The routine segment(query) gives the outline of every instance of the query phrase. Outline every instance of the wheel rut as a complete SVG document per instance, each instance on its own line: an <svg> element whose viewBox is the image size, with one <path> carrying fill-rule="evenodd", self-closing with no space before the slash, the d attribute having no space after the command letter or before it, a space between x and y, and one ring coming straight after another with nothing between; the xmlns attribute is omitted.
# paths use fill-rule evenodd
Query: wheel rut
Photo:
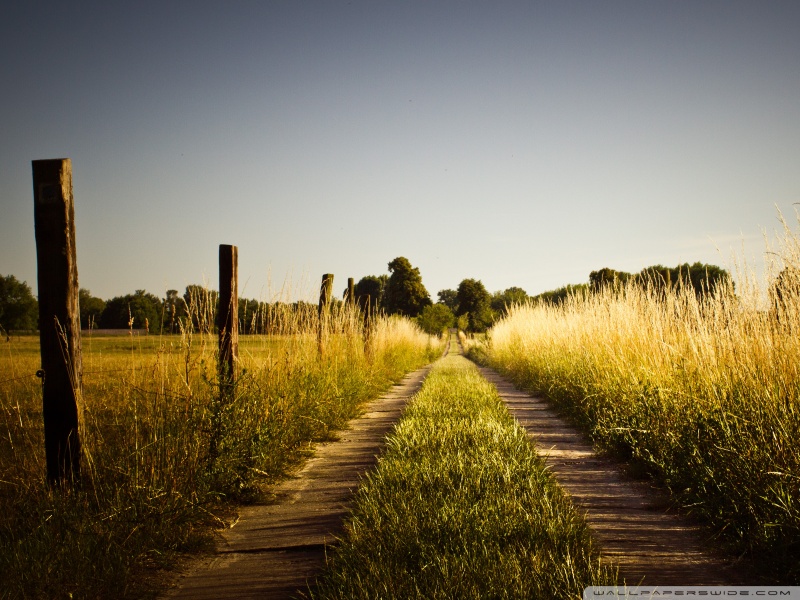
<svg viewBox="0 0 800 600"><path fill-rule="evenodd" d="M579 508L583 510L603 559L618 567L627 584L666 585L742 585L753 584L748 578L746 565L724 558L715 552L709 534L699 525L670 509L671 504L667 493L647 483L633 480L622 472L619 464L598 455L579 431L560 418L544 399L518 390L515 386L491 368L479 367L483 376L495 386L514 417L527 431L551 471Z"/></svg>
<svg viewBox="0 0 800 600"><path fill-rule="evenodd" d="M295 477L280 484L273 490L277 500L271 504L242 507L235 525L222 533L214 555L193 565L162 598L183 600L270 599L297 598L312 583L325 565L326 549L341 535L343 522L350 508L352 497L364 473L374 465L386 435L399 418L407 401L419 390L431 364L408 375L384 395L368 404L362 416L350 422L337 441L317 445L314 454Z"/></svg>

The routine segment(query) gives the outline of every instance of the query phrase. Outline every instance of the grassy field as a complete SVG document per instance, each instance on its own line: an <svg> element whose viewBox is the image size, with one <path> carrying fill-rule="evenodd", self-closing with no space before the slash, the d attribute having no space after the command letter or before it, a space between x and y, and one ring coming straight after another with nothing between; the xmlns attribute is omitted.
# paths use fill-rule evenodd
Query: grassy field
<svg viewBox="0 0 800 600"><path fill-rule="evenodd" d="M666 294L633 286L617 291L609 290L556 307L545 305L515 307L491 332L488 354L490 363L523 387L545 394L589 432L596 444L630 461L635 471L667 483L675 498L690 512L706 519L733 552L747 554L760 562L764 573L777 583L800 583L800 339L800 278L786 278L780 304L765 305L750 288L697 298L691 291L673 289ZM785 256L786 264L796 264L799 254L791 252L797 241Z"/></svg>
<svg viewBox="0 0 800 600"><path fill-rule="evenodd" d="M591 547L587 526L546 470L525 433L513 420L494 389L464 357L450 355L436 365L387 442L387 449L357 493L355 510L346 526L346 537L331 553L326 574L313 594L317 599L388 599L579 598L586 585L613 584L614 575L606 569L601 569Z"/></svg>
<svg viewBox="0 0 800 600"><path fill-rule="evenodd" d="M12 338L0 350L0 598L73 598L143 597L159 587L163 568L172 565L179 554L207 546L212 526L223 522L230 503L255 500L267 484L294 468L313 441L331 438L346 421L356 415L362 402L375 396L408 371L425 363L441 352L437 344L404 319L378 319L365 350L361 320L345 310L332 316L325 334L324 355L317 350L315 311L306 315L286 314L276 335L240 338L241 373L233 398L220 396L216 382L216 339L215 335L83 337L85 471L81 487L64 493L51 491L45 483L40 381L33 375L39 367L38 338Z"/></svg>

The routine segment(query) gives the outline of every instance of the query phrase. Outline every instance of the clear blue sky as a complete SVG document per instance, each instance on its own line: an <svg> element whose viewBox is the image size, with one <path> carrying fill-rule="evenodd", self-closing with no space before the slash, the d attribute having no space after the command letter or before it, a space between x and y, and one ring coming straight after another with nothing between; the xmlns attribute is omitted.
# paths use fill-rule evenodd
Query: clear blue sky
<svg viewBox="0 0 800 600"><path fill-rule="evenodd" d="M763 252L762 229L776 228L776 206L793 219L793 203L800 202L800 7L799 1L632 1L472 2L417 1L43 2L6 1L0 12L0 270L37 286L30 160L69 156L73 165L80 284L104 299L142 289L158 294L204 280L217 287L217 247L222 242L240 247L240 295L265 299L288 278L296 291L313 290L323 272L335 273L337 295L350 277L387 273L387 263L401 254L417 266L431 295L468 277L482 280L490 292L518 285L532 294L588 279L589 272L605 266L634 272L650 264L703 261L726 266L732 247L758 259Z"/></svg>

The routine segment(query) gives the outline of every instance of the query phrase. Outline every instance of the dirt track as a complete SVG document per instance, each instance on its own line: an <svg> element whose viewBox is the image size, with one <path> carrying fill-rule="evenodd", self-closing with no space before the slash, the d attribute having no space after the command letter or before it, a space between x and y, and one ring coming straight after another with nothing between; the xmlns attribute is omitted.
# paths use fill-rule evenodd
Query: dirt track
<svg viewBox="0 0 800 600"><path fill-rule="evenodd" d="M353 494L363 474L375 464L386 434L399 418L407 401L419 390L430 366L411 373L382 397L368 404L364 415L352 421L337 442L321 444L298 475L275 488L275 503L241 508L237 524L223 533L215 555L191 567L164 597L172 599L279 598L299 597L324 567L326 547L340 534ZM521 392L492 369L480 368L483 375L494 384L514 417L528 432L553 473L586 515L604 559L619 567L628 584L715 585L749 584L740 566L713 555L702 528L668 510L669 499L657 489L624 476L617 465L596 455L578 432L556 416L543 399Z"/></svg>

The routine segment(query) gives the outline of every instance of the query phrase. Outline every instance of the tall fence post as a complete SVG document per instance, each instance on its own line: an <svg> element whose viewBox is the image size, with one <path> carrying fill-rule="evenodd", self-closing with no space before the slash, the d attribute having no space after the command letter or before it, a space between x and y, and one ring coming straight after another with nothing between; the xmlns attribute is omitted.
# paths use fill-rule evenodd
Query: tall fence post
<svg viewBox="0 0 800 600"><path fill-rule="evenodd" d="M324 354L325 342L325 337L327 332L329 307L331 301L334 275L332 274L323 274L321 282L318 307L318 347L320 354Z"/></svg>
<svg viewBox="0 0 800 600"><path fill-rule="evenodd" d="M43 396L43 413L47 480L52 486L62 485L80 479L81 466L80 426L82 418L82 373L78 278L77 267L71 161L67 159L32 160L35 232L36 237L41 369Z"/></svg>
<svg viewBox="0 0 800 600"><path fill-rule="evenodd" d="M218 324L219 338L219 361L218 365L221 389L230 392L236 380L236 366L238 359L238 247L230 245L219 245L219 283L220 287Z"/></svg>

